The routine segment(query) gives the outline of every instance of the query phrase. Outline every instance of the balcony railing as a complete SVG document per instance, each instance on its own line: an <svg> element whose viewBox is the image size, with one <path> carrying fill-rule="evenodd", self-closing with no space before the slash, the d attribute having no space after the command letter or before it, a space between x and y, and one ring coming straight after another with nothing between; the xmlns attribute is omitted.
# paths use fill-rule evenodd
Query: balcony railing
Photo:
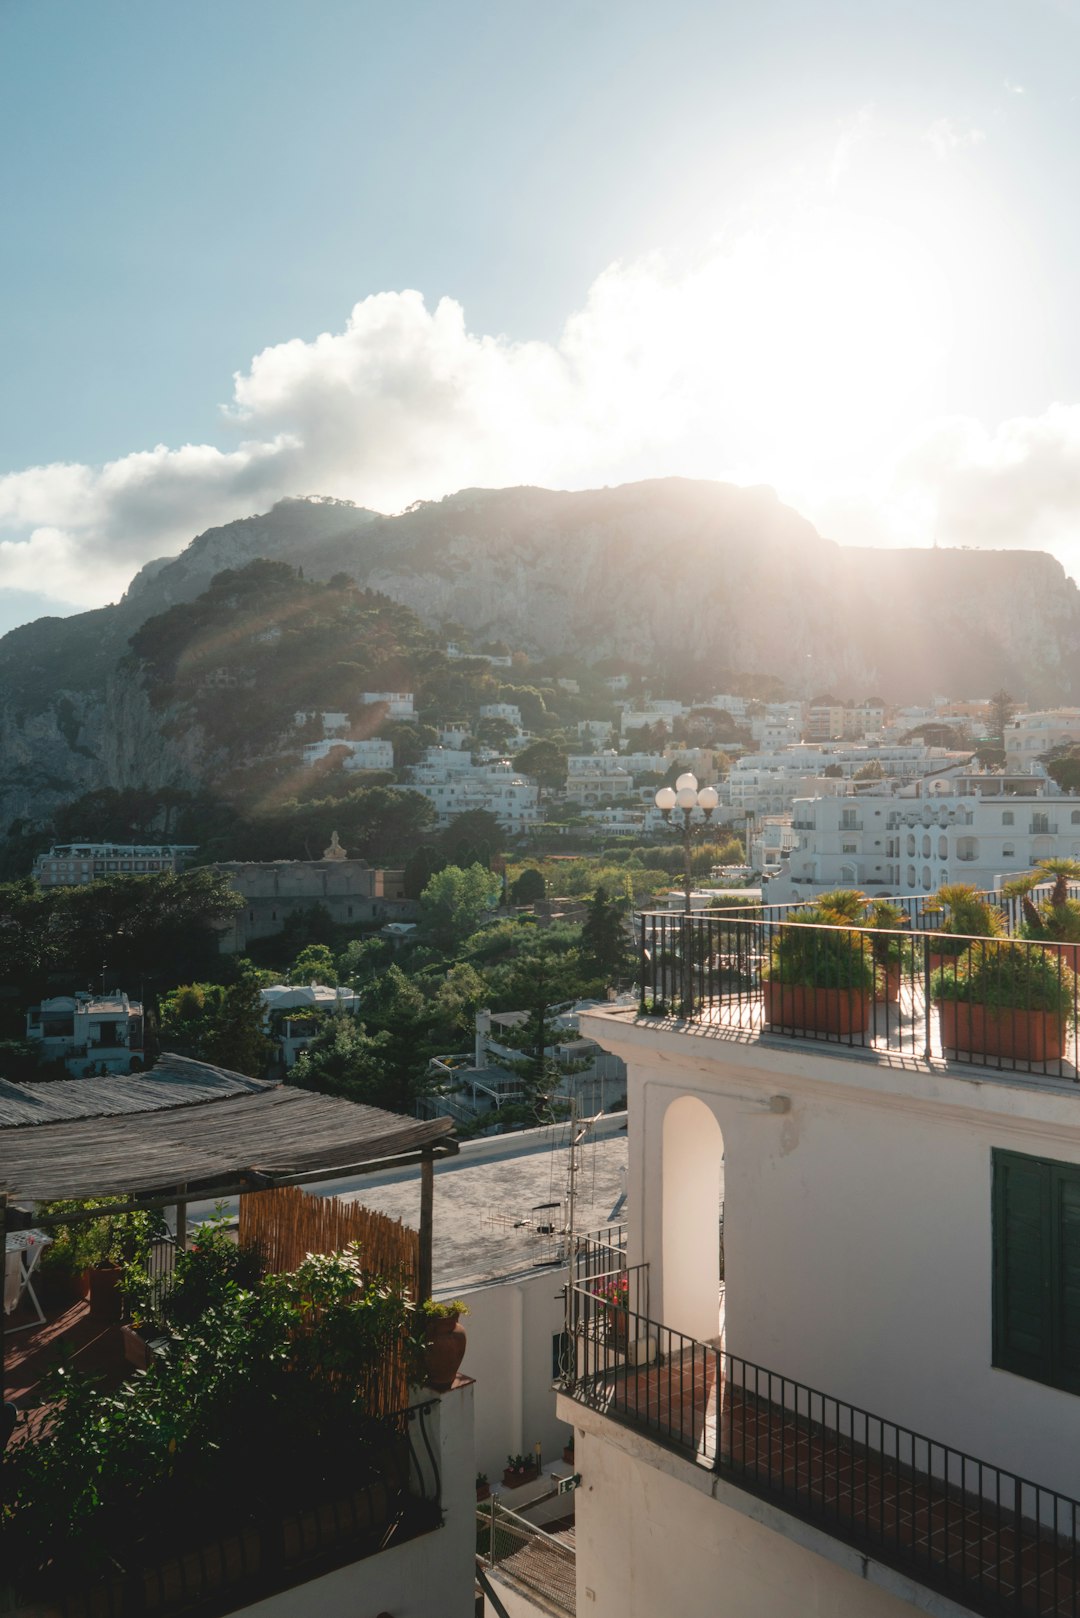
<svg viewBox="0 0 1080 1618"><path fill-rule="evenodd" d="M916 928L888 930L806 924L799 919L799 907L762 907L775 913L748 920L737 912L647 913L639 917L641 1015L679 1019L741 1036L775 1036L827 1042L879 1057L891 1055L1075 1080L1080 1076L1077 1030L1080 1025L1080 945L1043 945L1018 938L977 938Z"/></svg>
<svg viewBox="0 0 1080 1618"><path fill-rule="evenodd" d="M795 1517L989 1618L1002 1614L1055 1618L1080 1611L1080 1502L828 1393L671 1330L633 1305L648 1293L641 1266L628 1269L617 1247L578 1237L570 1285L570 1324L575 1357L561 1384L565 1393Z"/></svg>

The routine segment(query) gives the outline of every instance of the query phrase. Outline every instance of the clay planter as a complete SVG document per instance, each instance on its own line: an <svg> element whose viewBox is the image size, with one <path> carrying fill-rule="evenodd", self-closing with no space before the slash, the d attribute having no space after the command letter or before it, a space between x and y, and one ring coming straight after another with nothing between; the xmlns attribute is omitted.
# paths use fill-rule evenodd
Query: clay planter
<svg viewBox="0 0 1080 1618"><path fill-rule="evenodd" d="M628 1338L629 1318L627 1309L621 1306L608 1304L604 1309L605 1340L607 1344L625 1352Z"/></svg>
<svg viewBox="0 0 1080 1618"><path fill-rule="evenodd" d="M868 992L856 989L814 988L766 980L763 985L766 1023L783 1029L843 1035L866 1032L869 1027L871 1012L871 997Z"/></svg>
<svg viewBox="0 0 1080 1618"><path fill-rule="evenodd" d="M1055 953L1060 956L1064 966L1071 970L1074 974L1080 972L1080 945L1060 942L1050 942L1042 946L1049 952Z"/></svg>
<svg viewBox="0 0 1080 1618"><path fill-rule="evenodd" d="M427 1320L428 1340L425 1357L427 1385L437 1392L450 1391L465 1354L467 1340L465 1331L457 1314L444 1317L434 1317Z"/></svg>
<svg viewBox="0 0 1080 1618"><path fill-rule="evenodd" d="M124 1350L125 1360L136 1369L146 1370L151 1362L152 1354L148 1343L135 1328L129 1325L121 1325L121 1334Z"/></svg>
<svg viewBox="0 0 1080 1618"><path fill-rule="evenodd" d="M564 1446L562 1453L564 1463L569 1466L573 1466L575 1454L574 1445Z"/></svg>
<svg viewBox="0 0 1080 1618"><path fill-rule="evenodd" d="M491 1493L490 1483L482 1485L478 1485L476 1489L476 1498L478 1504L490 1499Z"/></svg>
<svg viewBox="0 0 1080 1618"><path fill-rule="evenodd" d="M986 1057L1007 1059L1037 1065L1060 1060L1064 1054L1065 1022L1057 1013L1022 1009L994 1008L975 1003L944 1001L939 1003L942 1043L947 1054L971 1058Z"/></svg>
<svg viewBox="0 0 1080 1618"><path fill-rule="evenodd" d="M123 1298L118 1286L123 1272L118 1265L99 1265L89 1271L89 1286L90 1312L96 1319L111 1322L119 1322L122 1316Z"/></svg>
<svg viewBox="0 0 1080 1618"><path fill-rule="evenodd" d="M522 1470L506 1468L503 1474L503 1486L509 1489L518 1488L536 1480L539 1475L539 1469L534 1465Z"/></svg>
<svg viewBox="0 0 1080 1618"><path fill-rule="evenodd" d="M899 962L883 963L881 968L882 998L888 1003L896 1003L899 999L902 977L902 968Z"/></svg>

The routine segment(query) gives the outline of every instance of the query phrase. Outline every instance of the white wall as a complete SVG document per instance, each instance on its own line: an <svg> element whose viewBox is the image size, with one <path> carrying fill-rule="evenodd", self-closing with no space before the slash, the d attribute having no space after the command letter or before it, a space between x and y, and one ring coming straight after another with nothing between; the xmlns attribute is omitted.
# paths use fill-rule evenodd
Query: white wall
<svg viewBox="0 0 1080 1618"><path fill-rule="evenodd" d="M254 1618L376 1618L385 1611L395 1618L472 1618L474 1611L475 1557L475 1472L473 1446L473 1386L467 1381L439 1397L435 1418L445 1520L443 1527L237 1611Z"/></svg>
<svg viewBox="0 0 1080 1618"><path fill-rule="evenodd" d="M828 1055L793 1044L790 1051L659 1030L601 1013L582 1016L582 1029L628 1061L631 1153L628 1185L633 1252L650 1260L651 1297L663 1298L673 1238L663 1224L677 1162L663 1159L664 1119L670 1102L691 1093L713 1112L722 1130L725 1155L726 1348L733 1353L1074 1497L1080 1495L1080 1450L1060 1437L1077 1426L1077 1398L991 1366L991 1151L995 1147L1080 1163L1080 1096L1070 1084L999 1079ZM700 1309L715 1292L711 1254L701 1263ZM778 1093L790 1097L790 1111L778 1116L767 1104Z"/></svg>
<svg viewBox="0 0 1080 1618"><path fill-rule="evenodd" d="M553 1465L564 1474L561 1453L572 1431L556 1417L556 1397L552 1384L552 1337L564 1329L564 1305L561 1293L566 1271L560 1267L517 1279L504 1280L460 1293L471 1311L465 1322L469 1340L465 1367L477 1383L475 1444L476 1470L485 1472L494 1487L500 1487L507 1454L530 1453L540 1441L545 1478ZM506 1492L505 1503L514 1509L532 1493L544 1491L524 1489Z"/></svg>
<svg viewBox="0 0 1080 1618"><path fill-rule="evenodd" d="M912 1608L906 1601L710 1496L706 1473L703 1489L594 1435L579 1433L577 1444L582 1486L576 1493L577 1610L585 1618L789 1618L910 1618Z"/></svg>

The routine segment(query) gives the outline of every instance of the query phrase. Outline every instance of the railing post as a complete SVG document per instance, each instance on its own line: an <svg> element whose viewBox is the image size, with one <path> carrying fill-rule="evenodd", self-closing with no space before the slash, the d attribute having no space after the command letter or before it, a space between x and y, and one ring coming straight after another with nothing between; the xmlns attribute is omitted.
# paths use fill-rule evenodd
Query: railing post
<svg viewBox="0 0 1080 1618"><path fill-rule="evenodd" d="M924 1059L929 1062L932 1055L931 1014L932 1009L931 992L931 941L929 935L923 936L924 1013Z"/></svg>

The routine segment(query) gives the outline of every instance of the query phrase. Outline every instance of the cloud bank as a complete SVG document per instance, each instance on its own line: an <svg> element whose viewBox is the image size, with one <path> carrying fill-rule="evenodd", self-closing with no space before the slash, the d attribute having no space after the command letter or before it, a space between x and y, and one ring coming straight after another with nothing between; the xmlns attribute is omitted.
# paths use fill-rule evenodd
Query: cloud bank
<svg viewBox="0 0 1080 1618"><path fill-rule="evenodd" d="M416 291L384 292L357 302L341 331L267 347L235 378L218 445L157 446L96 467L61 463L0 476L0 585L13 592L49 592L57 602L89 607L116 598L145 560L174 553L204 528L261 510L283 495L328 494L387 512L467 486L527 483L576 488L673 473L767 482L847 542L959 543L1049 547L1070 565L1080 506L1080 406L1062 405L990 428L970 420L929 421L924 407L944 338L933 275L914 245L883 229L871 237L834 212L801 224L798 238L749 233L716 246L699 263L677 270L659 257L607 268L555 342L521 341L469 331L462 305L446 297L430 308Z"/></svg>

